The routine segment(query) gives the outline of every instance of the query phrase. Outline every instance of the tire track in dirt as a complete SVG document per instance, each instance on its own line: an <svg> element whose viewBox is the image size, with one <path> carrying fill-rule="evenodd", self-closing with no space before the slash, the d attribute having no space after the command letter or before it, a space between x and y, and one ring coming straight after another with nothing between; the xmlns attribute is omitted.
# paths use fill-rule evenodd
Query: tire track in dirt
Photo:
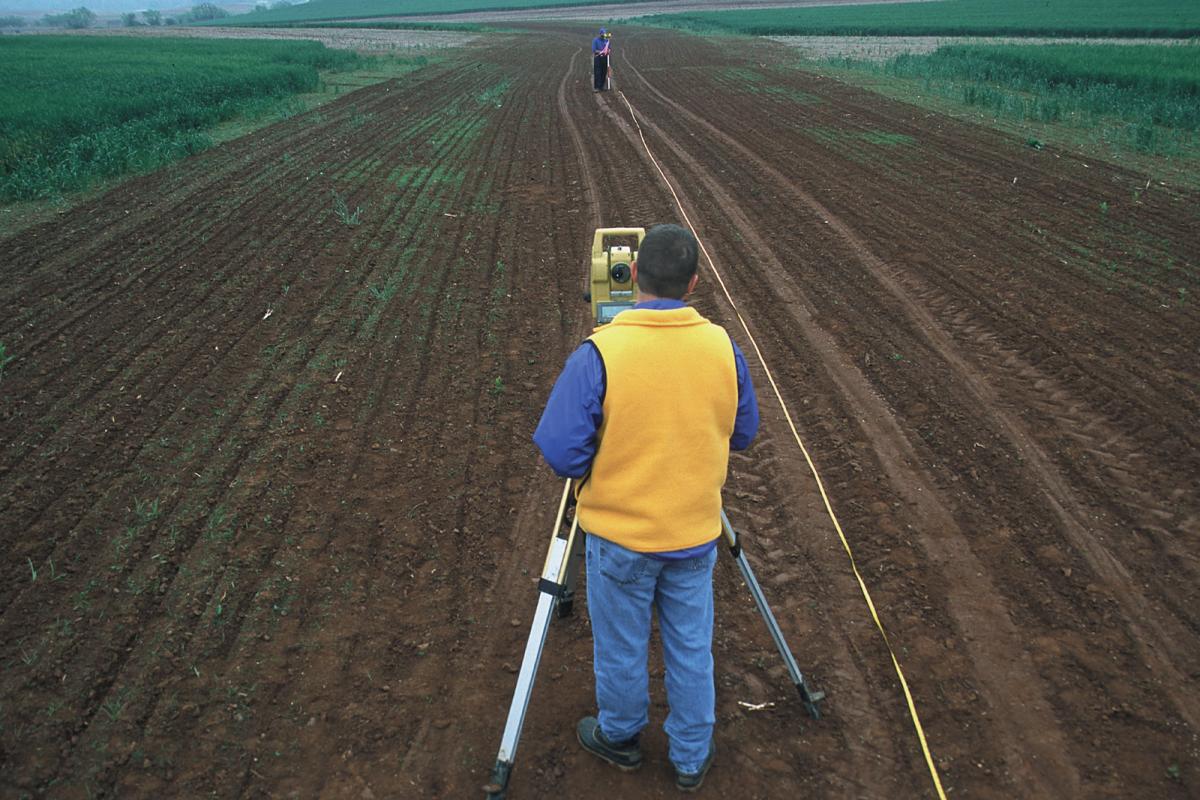
<svg viewBox="0 0 1200 800"><path fill-rule="evenodd" d="M630 206L630 200L638 200L651 193L647 185L651 168L639 146L632 147L626 123L618 117L605 116L598 122L592 122L592 134L590 141L597 141L596 130L610 128L620 130L625 141L619 144L605 138L606 146L595 146L580 153L589 175L603 174L605 178L601 183L611 182L609 189L599 195L609 208L606 216L607 224L629 224L631 220L639 224L660 219L670 219L676 216L664 189L657 185L653 193L657 198L652 211L642 203L640 208ZM725 673L719 676L727 687L738 687L755 695L769 695L769 688L753 677L754 667L744 661L734 669L734 674ZM863 719L870 716L868 704L856 702L871 695L864 686L848 687L842 690L834 690L841 708L861 714ZM717 647L735 651L727 655L734 658L739 645L749 648L756 645L755 658L762 658L762 638L753 637L719 641ZM729 626L730 635L737 636L732 632L748 626L760 634L761 620L744 612L733 618L739 623ZM724 725L728 720L731 737L739 731L740 712L734 711L734 717L729 717L732 701L725 699L720 710ZM751 767L756 760L746 749L728 747L724 750L732 760ZM719 584L718 594L725 601L745 604L746 597L739 591L733 591ZM804 729L803 710L789 712L786 726L795 731ZM844 774L834 778L822 777L836 785L842 780L842 785L861 786L864 780L870 784L871 778L850 778ZM759 511L758 519L769 519L773 516L787 516L779 512L777 501ZM564 119L566 126L574 127L573 116L595 119L594 112L576 111ZM795 604L785 598L783 606L777 603L777 611L785 621ZM718 580L737 586L740 581L726 568ZM889 770L876 774L875 784L882 785L890 782ZM790 778L799 782L812 781L812 776L788 771ZM852 676L855 671L848 656L844 656L845 667L839 671ZM877 753L866 755L864 750L862 762L856 762L856 766L876 762ZM769 564L759 569L766 578L779 577ZM763 441L756 445L756 452L769 446L770 436L764 431ZM601 114L608 105L601 95L595 98ZM890 739L880 731L874 743L880 745ZM842 738L842 745L857 749L854 742ZM791 756L806 759L806 755L793 750ZM778 772L780 762L776 758L771 771ZM594 162L602 165L599 173L590 165ZM756 739L761 737L761 731L748 734ZM786 680L786 675L774 674L773 678ZM774 660L778 656L767 654L767 658ZM634 163L641 163L641 168L634 168ZM574 141L579 142L581 137L575 136ZM825 721L814 727L826 725ZM829 674L823 669L821 675ZM815 580L808 585L817 585ZM822 647L818 650L834 649Z"/></svg>
<svg viewBox="0 0 1200 800"><path fill-rule="evenodd" d="M1061 389L1051 393L1060 401L1052 406L1048 415L1056 422L1066 421L1074 425L1098 427L1098 415L1093 413L1080 416L1080 409L1085 405L1076 395L1074 399L1064 396ZM1187 490L1180 487L1167 492L1165 488L1161 491L1171 499L1160 500L1151 506L1148 515L1141 515L1140 520L1162 518L1187 524L1187 512L1179 512L1175 510L1177 506L1176 499L1182 497L1182 493ZM1031 389L1025 390L1035 397L1042 397L1047 389L1055 390L1054 382L1043 374L1031 374L1031 367L1017 360L1010 354L1001 352L1004 362L1018 361L1016 371L1021 372L1026 380L1032 378ZM1165 626L1172 629L1165 633L1161 630L1153 631L1150 638L1164 639L1176 650L1176 661L1180 660L1181 648L1186 648L1186 637L1180 623L1172 620ZM1110 474L1097 480L1098 485L1104 487L1104 491L1111 491L1112 482L1117 481L1119 485L1123 485L1122 492L1145 501L1147 495L1137 486L1131 486L1126 476ZM1099 558L1100 563L1098 571L1103 574L1107 570L1110 581L1115 578L1119 588L1126 582L1121 574L1123 566L1116 570L1108 569L1109 565L1104 563L1106 557L1102 554ZM1178 473L1166 476L1161 480L1146 476L1142 477L1140 483L1153 483L1159 485L1171 486L1173 482L1178 480ZM1181 604L1186 607L1186 601L1173 601L1166 590L1161 592L1154 603L1163 602L1167 608L1180 608ZM1121 523L1109 523L1110 533L1107 540L1119 544L1123 540ZM1115 446L1121 443L1116 437L1117 428L1105 425L1106 430L1104 439ZM1075 511L1076 523L1075 528L1076 534L1086 522L1087 517L1082 515L1081 507L1076 504ZM1182 699L1184 711L1187 709L1189 694L1186 689L1175 692L1177 701ZM1139 620L1143 618L1139 614L1140 603L1135 601L1132 618L1134 625L1139 625ZM1147 523L1139 522L1139 515L1130 515L1129 524L1138 525ZM996 369L996 374L1004 374L1006 367L1002 361ZM968 336L969 331L965 331L961 338L970 343L972 337ZM1139 457L1143 451L1128 452L1129 457ZM1180 564L1181 569L1187 572L1192 572L1190 565ZM1183 620L1190 618L1190 614L1185 612L1177 615ZM1144 578L1139 578L1127 583L1140 584ZM1109 456L1109 461L1117 461L1121 454L1118 449L1118 458ZM1037 399L1033 403L1039 405L1047 404ZM1070 470L1069 477L1075 477L1075 470ZM1067 482L1068 478L1064 475L1060 485ZM1176 679L1184 675L1176 670ZM1158 614L1152 614L1149 619L1157 618ZM1172 575L1168 581L1178 581ZM1181 563L1179 558L1174 556L1176 563ZM1190 594L1188 590L1184 590L1183 596ZM1068 435L1075 433L1068 430ZM1158 627L1152 622L1151 627ZM1195 626L1188 623L1189 628ZM1118 466L1117 473L1121 471ZM1185 636L1181 641L1180 636Z"/></svg>
<svg viewBox="0 0 1200 800"><path fill-rule="evenodd" d="M1085 593L1081 593L1072 586L1056 586L1054 578L1050 577L1049 588L1045 577L1041 577L1031 571L1026 583L1031 578L1037 582L1029 586L1035 590L1030 594L1024 594L1019 590L1013 595L1014 588L1005 586L1009 595L1011 607L1019 612L1016 618L1023 627L1032 624L1036 626L1040 613L1041 625L1049 625L1053 628L1064 624L1069 627L1063 631L1093 631L1097 629L1092 626L1101 625L1100 631L1111 624L1112 610L1096 604L1095 599L1088 597L1086 592L1094 591L1090 583ZM1112 717L1094 716L1094 707L1091 700L1081 700L1085 695L1073 691L1069 688L1072 681L1063 679L1064 675L1071 674L1073 659L1075 665L1084 665L1074 667L1075 674L1079 669L1094 670L1098 666L1094 660L1090 660L1076 649L1076 645L1069 645L1064 649L1057 649L1055 657L1061 658L1064 663L1057 667L1048 667L1046 640L1036 637L1030 642L1030 646L1042 675L1054 686L1055 693L1053 701L1059 714L1065 719L1081 719L1091 717L1095 722L1107 728L1113 725ZM753 138L756 142L755 152L761 155L768 152L781 154L787 152L786 140L776 135L771 147L758 148L767 130L775 133L774 129L778 127L773 120L770 124L765 124L755 116L755 103L736 102L730 97L728 103L721 106L722 114L719 119L722 124L737 122L737 129L749 140ZM1161 715L1154 710L1164 704L1155 696L1158 692L1156 680L1151 687L1145 682L1139 681L1131 685L1139 686L1127 694L1124 690L1114 691L1112 695L1127 695L1123 700L1112 696L1108 700L1115 708L1125 703L1124 707L1146 707L1146 712L1137 714L1138 720L1134 721L1133 726L1142 730L1157 727L1153 721L1163 717L1173 720L1166 725L1173 727L1180 724L1173 719L1175 715L1167 701ZM1054 550L1048 543L1038 546L1036 553L1034 545L1038 545L1037 538L1032 540L1033 544L1020 543L1026 550L1027 556L1021 556L1018 561L1023 571L1035 566L1045 575L1049 573L1058 575L1060 584L1063 573L1060 569L1065 568L1066 577L1071 578L1071 568L1065 567L1063 561L1052 561ZM758 215L762 215L765 209L770 209L772 200L770 181L752 173L745 175L746 182L754 189L738 200L748 209L752 209ZM859 196L859 192L852 188L852 178L862 180L862 170L857 168L844 176L839 175L831 179L825 176L815 177L814 181L822 187L822 192L829 194L832 190L828 181L832 180L832 186L843 190L839 193L835 192L829 196L836 197L843 206L847 199ZM1128 674L1136 674L1143 661L1139 658L1132 657L1135 651L1121 649L1120 645L1104 645L1097 642L1089 645L1112 653L1113 660L1124 665L1118 672L1123 675ZM688 129L684 127L683 141L688 142L695 141L697 147L701 147L707 164L737 164L738 159L713 148L704 148L699 136L696 140L689 140L686 135ZM802 238L797 241L794 237L782 237L776 234L772 243L779 252L802 252L803 248L809 247L810 243ZM844 314L833 313L826 315L831 330L837 332L841 341L847 341L845 330ZM955 497L951 504L952 508L960 504L956 496L963 496L963 491L939 476L939 489L945 493L948 498ZM1071 732L1074 746L1078 741L1078 748L1074 757L1077 763L1083 763L1082 759L1088 758L1089 746L1076 739L1075 726L1072 723ZM797 174L803 174L802 162L794 155L775 162ZM696 80L690 80L682 83L690 89L682 95L689 97L700 97L703 93L703 83ZM1060 595L1061 599L1054 602L1060 606L1058 612L1037 609L1048 599L1047 588L1052 592ZM877 328L881 327L891 332L886 323L894 323L899 320L890 312L885 319L876 319L872 324ZM986 557L993 565L997 564L995 558L999 551L989 546L980 551L980 557ZM825 271L815 272L806 279L811 283L816 276L815 286L819 288L822 282L830 280ZM1019 574L1001 564L991 568L996 575L1008 573L1009 579ZM1076 573L1088 569L1082 558L1077 561L1073 560L1064 563L1074 568ZM839 162L835 161L817 171L824 171L832 175L837 172ZM912 414L916 411L907 411L907 405L912 402L901 395L899 409L903 413ZM877 388L887 397L894 392L894 387L885 385ZM972 520L968 517L963 517L969 521L965 523L972 531L978 527L978 518ZM940 453L936 453L932 462L941 461L949 456L944 449ZM906 233L901 229L891 231L888 235L903 238ZM1109 779L1117 773L1125 771L1128 767L1123 767L1119 770L1110 770L1104 779ZM978 466L982 474L985 465L977 462L970 471L970 476L975 477L974 467ZM819 242L823 225L819 225L817 230L807 232L815 235ZM663 119L673 119L678 116L668 111ZM711 208L719 204L709 198L706 202ZM1071 706L1064 708L1062 702L1069 697ZM978 308L978 302L969 302L967 307ZM1012 534L1002 528L999 532L1006 537ZM836 295L831 311L837 312L837 305ZM1128 698L1130 694L1140 696L1136 702ZM1079 583L1088 583L1091 576L1085 576ZM954 465L954 459L951 454L948 459L948 465ZM874 369L872 376L873 382L880 370ZM973 537L972 546L977 547L978 537ZM866 361L869 368L871 362L869 349ZM861 214L853 217L856 224L861 218ZM958 475L950 475L951 481L958 480ZM710 103L704 102L703 108L712 107ZM900 348L901 352L908 353L906 347L911 345ZM1029 610L1034 611L1034 616L1030 618ZM656 52L664 49L656 45ZM959 418L959 411L951 418ZM994 496L999 497L999 493L992 490ZM1096 740L1092 739L1090 744L1094 747ZM925 438L926 430L919 431ZM939 471L945 468L935 464ZM991 446L989 439L981 439L986 442ZM1116 726L1122 726L1121 722L1116 722ZM973 290L977 292L981 290L977 287ZM690 72L690 76L699 74ZM946 281L939 285L946 286ZM860 342L863 334L859 333ZM1088 500L1095 499L1089 495ZM802 249L797 251L798 244ZM1110 542L1117 543L1112 538ZM798 152L804 153L803 148ZM1066 584L1074 583L1069 580ZM1027 611L1026 605L1031 606ZM701 90L699 94L694 90ZM969 438L966 443L971 444ZM1090 778L1096 774L1092 772ZM1067 613L1061 614L1064 609ZM1115 678L1120 683L1124 682ZM1119 684L1108 684L1114 686Z"/></svg>
<svg viewBox="0 0 1200 800"><path fill-rule="evenodd" d="M863 119L840 121L846 132L865 134L881 129L904 131L911 141L933 141L938 146L918 161L915 147L910 155L896 154L888 164L880 164L877 171L888 190L886 206L861 194L823 166L828 159L813 158L803 163L814 186L845 183L847 191L825 194L854 219L861 235L872 237L880 247L903 241L900 257L905 260L919 259L921 271L937 271L938 285L951 284L963 294L974 293L973 304L986 306L1009 325L994 332L1012 346L1021 340L1012 335L1014 316L1026 304L1048 305L1042 299L1079 293L1079 278L1059 269L1037 269L1035 290L1017 294L1022 302L997 311L989 296L994 292L979 293L981 281L995 287L1002 307L1014 295L997 278L1008 280L1022 270L982 270L972 267L977 254L994 248L993 242L1005 240L1005 251L1015 251L1010 260L1067 265L1066 259L1048 258L1045 243L1034 242L1019 225L1032 228L1037 236L1048 237L1048 232L1022 218L1037 219L1039 225L1060 230L1069 236L1055 236L1065 254L1082 231L1086 238L1098 229L1107 236L1110 232L1096 225L1094 209L1085 210L1082 200L1069 201L1070 194L1084 199L1097 193L1097 188L1072 179L1063 165L1047 176L1033 171L1028 161L1036 156L1022 152L1023 161L1000 155L1017 149L994 133L982 138L994 139L995 147L985 151L951 139L937 123L920 127L912 110L898 104L875 105L861 110ZM1134 372L1124 380L1091 368L1086 362L1065 370L1077 384L1082 377L1094 384L1091 389L1076 389L1082 396L1092 398L1099 382L1105 396L1130 392L1128 377L1145 386L1143 403L1148 420L1154 418L1152 397L1163 391L1179 394L1164 377L1174 374L1160 354L1142 347L1140 323L1129 319L1127 299L1113 294L1088 299L1105 304L1097 316L1137 323L1108 326L1100 335L1146 356L1120 366ZM1052 306L1029 317L1023 349L1030 351L1029 340L1052 339L1029 353L1038 362L1046 361L1048 368L1064 372L1064 360L1080 349L1078 343L1057 335L1061 327ZM1161 242L1169 242L1177 256L1196 258L1194 237L1171 235L1171 227L1158 224L1169 219L1159 193L1154 201L1139 200L1129 208L1151 214L1153 234L1137 242L1137 258L1144 263L1143 245L1151 252L1161 252ZM935 259L920 256L929 243L920 241L934 228L923 220L938 220L955 210L945 205L948 198L982 207L970 227L943 242L948 255ZM780 118L771 125L801 130L798 121L817 123L807 118L830 104L806 107L802 118L789 114L776 95L764 93L755 96L755 104L774 109ZM969 194L975 183L995 180L997 170L1020 175L1024 189L1012 188L997 192L990 188L982 199ZM800 86L827 85L826 94L837 101L836 108L860 109L861 92L811 79ZM789 163L765 132L749 129L742 132L746 142L753 142L759 157L774 153L778 163ZM1178 450L1180 442L1193 438L1191 432L1179 429L1159 434L1150 446ZM1175 327L1177 322L1189 322L1195 328L1195 311L1172 309L1160 324L1183 335L1186 328ZM1106 169L1105 182L1116 184L1129 181L1129 175ZM1040 166L1056 166L1056 156L1036 154ZM1160 300L1144 310L1162 318ZM826 110L819 120L831 124L835 116ZM971 272L967 285L957 272ZM1060 460L1059 469L1071 470L1071 464ZM889 218L899 214L906 218L902 224ZM954 270L941 269L942 264L954 264ZM863 205L872 208L867 216L862 214ZM1054 325L1047 330L1047 317ZM1194 396L1188 407L1196 407Z"/></svg>
<svg viewBox="0 0 1200 800"><path fill-rule="evenodd" d="M1186 630L1173 616L1156 613L1149 598L1136 589L1128 570L1090 530L1094 519L1053 464L1051 457L1008 409L993 386L959 351L955 341L925 307L912 298L869 247L844 221L740 142L654 88L626 59L627 65L657 99L708 132L776 182L778 186L808 208L840 235L873 276L898 302L935 351L957 373L958 379L973 395L982 414L992 417L1036 475L1037 482L1046 489L1046 500L1073 542L1123 606L1127 623L1140 645L1141 657L1171 677L1168 688L1176 705L1192 725L1200 730L1200 699L1181 688L1189 684L1182 665L1188 663ZM1008 653L978 653L975 662L992 675L989 682L994 698L1017 695L1017 686L1037 684L1027 657L1023 659L1020 638L1003 601L993 589L971 585L971 576L982 573L982 566L973 557L949 585L961 587L955 608L963 608L967 597L991 597L996 609L987 628L1006 631ZM1016 353L1003 353L1000 360L1016 362L1031 386L1041 387L1043 400L1053 400L1055 395L1044 390L1053 381L1028 364L1020 364ZM1046 741L1040 760L1047 778L1065 772L1052 754L1064 752L1061 739ZM999 704L1014 714L1007 722L1008 741L1020 743L1023 721L1009 705ZM1050 410L1056 417L1072 421L1072 405L1082 405L1072 398L1065 398ZM1105 416L1093 413L1084 418L1076 431L1106 425ZM943 531L950 515L932 516L928 508L922 516ZM962 543L957 553L941 552L940 557L954 557L953 564L970 552ZM964 630L978 627L982 619L960 621ZM1012 674L1013 663L1021 663L1028 669L1024 675ZM933 484L927 477L924 488L926 497L934 497ZM917 463L916 455L909 447L902 457ZM1044 715L1050 712L1043 699L1035 704ZM1056 728L1045 718L1037 726L1043 730ZM1013 749L1009 756L1018 764L1022 755ZM1110 444L1116 441L1110 430L1102 430ZM995 340L977 336L975 340L982 345ZM774 265L781 274L787 270L777 260ZM811 303L803 301L810 314L816 312ZM862 397L870 394L864 379ZM677 145L671 148L684 157ZM892 433L902 435L897 425Z"/></svg>
<svg viewBox="0 0 1200 800"><path fill-rule="evenodd" d="M992 715L1001 731L996 738L1007 743L1005 757L1012 772L1025 782L1022 792L1068 794L1077 781L1062 755L1062 737L1043 692L1030 691L1040 683L1008 615L1007 604L986 578L981 564L975 559L950 510L939 504L933 478L912 468L921 461L897 423L864 378L824 331L806 321L816 316L815 306L800 288L774 277L788 274L751 221L738 210L739 205L697 161L644 115L641 124L678 157L692 181L672 180L694 219L705 218L683 187L690 183L703 183L768 272L781 301L775 305L793 309L792 321L814 347L841 394L864 413L864 437L873 444L878 458L892 485L938 535L918 534L924 548L936 563L944 564L949 610L959 630L988 629L1003 635L967 643L974 669L991 698ZM1023 741L1022 731L1031 714L1046 737L1038 743L1043 772L1019 775L1026 756L1017 745ZM1027 698L1021 714L1007 699L1020 695ZM666 104L683 114L687 111L667 99Z"/></svg>
<svg viewBox="0 0 1200 800"><path fill-rule="evenodd" d="M1082 199L1107 197L1131 176L1106 168L1103 182L1087 189L1068 172L1073 162L1058 162L1057 155L1022 152L1019 158L996 155L1020 150L996 134L981 131L963 141L964 126L943 125L900 104L863 102L861 92L791 70L771 78L812 93L808 106L787 108L773 85L754 94L754 106L771 115L769 123L734 132L760 155L800 175L854 222L860 235L870 237L892 262L909 262L909 271L936 272L938 285L954 285L975 305L993 308L1009 343L1037 343L1034 355L1060 371L1066 359L1079 365L1066 367L1074 382L1086 381L1093 385L1076 389L1082 397L1094 398L1097 380L1108 379L1103 395L1128 394L1131 386L1145 386L1143 401L1148 419L1163 418L1151 410L1162 390L1174 391L1161 378L1172 373L1166 359L1142 346L1146 335L1139 324L1106 325L1091 335L1144 354L1119 366L1131 373L1124 381L1086 362L1091 345L1061 327L1062 313L1046 300L1055 298L1053 286L1072 296L1081 289L1065 258L1050 258L1044 243L1024 242L1030 229L1043 237L1053 228L1067 237L1061 252L1069 255L1080 237L1110 236L1109 226L1123 218L1104 215L1105 225L1097 225L1095 208ZM904 130L911 145L891 148L883 162L877 146L873 158L861 148L849 154L811 131L866 138ZM1130 321L1128 303L1113 293L1090 298L1097 319ZM862 184L832 167L848 156L871 164L872 191L864 194ZM960 212L964 202L976 212L971 224L946 239L937 222ZM798 154L778 148L778 141L795 141L793 130L821 143L822 151ZM1195 315L1186 309L1163 312L1160 299L1141 307L1171 329L1176 320ZM1145 259L1140 253L1148 237L1155 242L1169 231L1154 224L1129 252L1106 252L1105 256ZM1176 450L1192 436L1188 430L1158 436L1150 447ZM1153 201L1139 200L1129 208L1163 219L1166 209L1158 192ZM979 269L997 258L995 242L1004 241L1005 263ZM1171 247L1194 252L1196 243L1176 236ZM1001 175L1020 175L1018 186L982 169L1004 170ZM1024 272L1032 278L1014 293L1013 284ZM1027 306L1025 331L1014 323ZM992 141L986 150L973 143L976 138ZM1072 471L1070 461L1059 460L1059 470ZM1092 323L1087 317L1074 317L1072 325ZM947 136L947 128L961 134L957 141ZM1031 162L1051 173L1031 172ZM933 140L937 148L915 146ZM925 254L932 249L940 254L936 259ZM842 113L843 106L862 114ZM997 288L985 292L981 283ZM930 239L941 240L931 249Z"/></svg>

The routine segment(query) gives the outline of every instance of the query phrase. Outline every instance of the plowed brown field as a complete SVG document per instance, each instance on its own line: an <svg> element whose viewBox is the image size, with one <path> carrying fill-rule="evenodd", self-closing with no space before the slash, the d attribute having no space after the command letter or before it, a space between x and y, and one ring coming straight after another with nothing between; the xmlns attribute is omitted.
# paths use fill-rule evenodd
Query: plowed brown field
<svg viewBox="0 0 1200 800"><path fill-rule="evenodd" d="M0 339L16 357L0 378L0 640L0 793L7 797L474 797L488 778L515 680L559 487L528 441L555 374L587 329L580 292L591 229L679 219L618 93L592 94L586 31L548 28L531 38L501 40L398 82L383 83L140 179L2 243ZM749 323L821 472L913 692L940 775L952 797L1186 797L1200 792L1200 565L1199 198L1113 167L1023 143L786 67L773 49L741 50L663 33L628 33L619 43L615 77ZM752 450L733 457L726 504L803 669L829 696L822 721L808 720L731 561L717 567L718 760L703 793L743 798L930 796L933 788L897 680L802 457L756 363L765 430ZM665 704L658 665L646 767L635 776L613 772L578 749L572 724L593 706L586 607L552 628L513 778L511 798L675 797L661 724ZM695 303L750 349L707 271ZM335 192L360 224L335 214Z"/></svg>

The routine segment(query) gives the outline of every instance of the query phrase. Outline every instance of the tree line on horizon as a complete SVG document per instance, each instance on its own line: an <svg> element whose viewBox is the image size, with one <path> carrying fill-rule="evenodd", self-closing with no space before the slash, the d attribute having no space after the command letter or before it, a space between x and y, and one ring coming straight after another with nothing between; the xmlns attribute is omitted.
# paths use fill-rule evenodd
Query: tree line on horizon
<svg viewBox="0 0 1200 800"><path fill-rule="evenodd" d="M167 26L220 19L230 16L228 11L212 2L205 2L194 5L189 11L173 16L165 16L158 9L150 9L140 12L129 12L120 15L121 23L126 27L148 26L152 27ZM84 5L63 13L44 15L37 24L44 27L78 30L96 26L99 16ZM0 28L20 28L30 25L29 19L20 16L13 15L0 17Z"/></svg>

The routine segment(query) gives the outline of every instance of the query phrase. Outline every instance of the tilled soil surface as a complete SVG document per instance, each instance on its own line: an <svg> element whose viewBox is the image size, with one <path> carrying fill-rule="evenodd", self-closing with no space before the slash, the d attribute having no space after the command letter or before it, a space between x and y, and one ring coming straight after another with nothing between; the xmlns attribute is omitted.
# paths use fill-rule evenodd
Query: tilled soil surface
<svg viewBox="0 0 1200 800"><path fill-rule="evenodd" d="M591 93L587 30L545 28L532 40L500 41L400 81L377 85L119 188L3 243L0 340L14 356L0 378L0 631L0 791L6 796L482 797L513 689L560 486L528 441L560 364L587 331L581 291L592 228L678 220L674 200L646 155L625 98L728 285L813 456L911 689L940 776L952 797L1188 797L1199 793L1200 455L1197 281L1200 199L1116 168L1041 149L790 68L771 48L735 50L662 32L624 34L614 64L618 92ZM758 443L732 459L726 506L804 671L828 696L820 722L807 718L731 561L717 566L718 758L703 793L750 798L931 796L932 782L889 656L760 362L751 357L765 423ZM579 750L573 722L593 709L586 604L551 629L512 782L511 798L672 798L660 660L652 661L654 704L642 771L622 775ZM754 351L707 267L695 304Z"/></svg>

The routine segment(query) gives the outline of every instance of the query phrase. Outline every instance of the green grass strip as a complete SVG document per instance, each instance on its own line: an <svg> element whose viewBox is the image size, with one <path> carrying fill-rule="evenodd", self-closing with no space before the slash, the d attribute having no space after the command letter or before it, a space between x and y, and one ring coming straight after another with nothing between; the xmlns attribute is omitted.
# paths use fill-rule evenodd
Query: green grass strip
<svg viewBox="0 0 1200 800"><path fill-rule="evenodd" d="M997 46L948 46L926 55L902 54L888 63L887 71L899 77L964 80L980 86L963 94L967 104L1002 108L1005 102L997 90L1008 89L1031 95L1036 102L1028 116L1045 121L1056 121L1067 115L1081 112L1091 115L1113 116L1145 126L1161 126L1195 132L1200 126L1200 46L1053 45L1038 46L1003 45Z"/></svg>
<svg viewBox="0 0 1200 800"><path fill-rule="evenodd" d="M1195 0L1019 0L944 0L931 2L789 8L656 15L640 18L637 22L708 33L728 33L754 35L891 35L1042 36L1187 37L1200 36L1200 3Z"/></svg>
<svg viewBox="0 0 1200 800"><path fill-rule="evenodd" d="M6 78L0 85L0 201L39 199L86 187L96 179L151 169L209 145L204 129L268 101L317 88L320 69L348 68L362 61L356 53L328 49L319 42L67 37L38 36L0 38L0 67Z"/></svg>

